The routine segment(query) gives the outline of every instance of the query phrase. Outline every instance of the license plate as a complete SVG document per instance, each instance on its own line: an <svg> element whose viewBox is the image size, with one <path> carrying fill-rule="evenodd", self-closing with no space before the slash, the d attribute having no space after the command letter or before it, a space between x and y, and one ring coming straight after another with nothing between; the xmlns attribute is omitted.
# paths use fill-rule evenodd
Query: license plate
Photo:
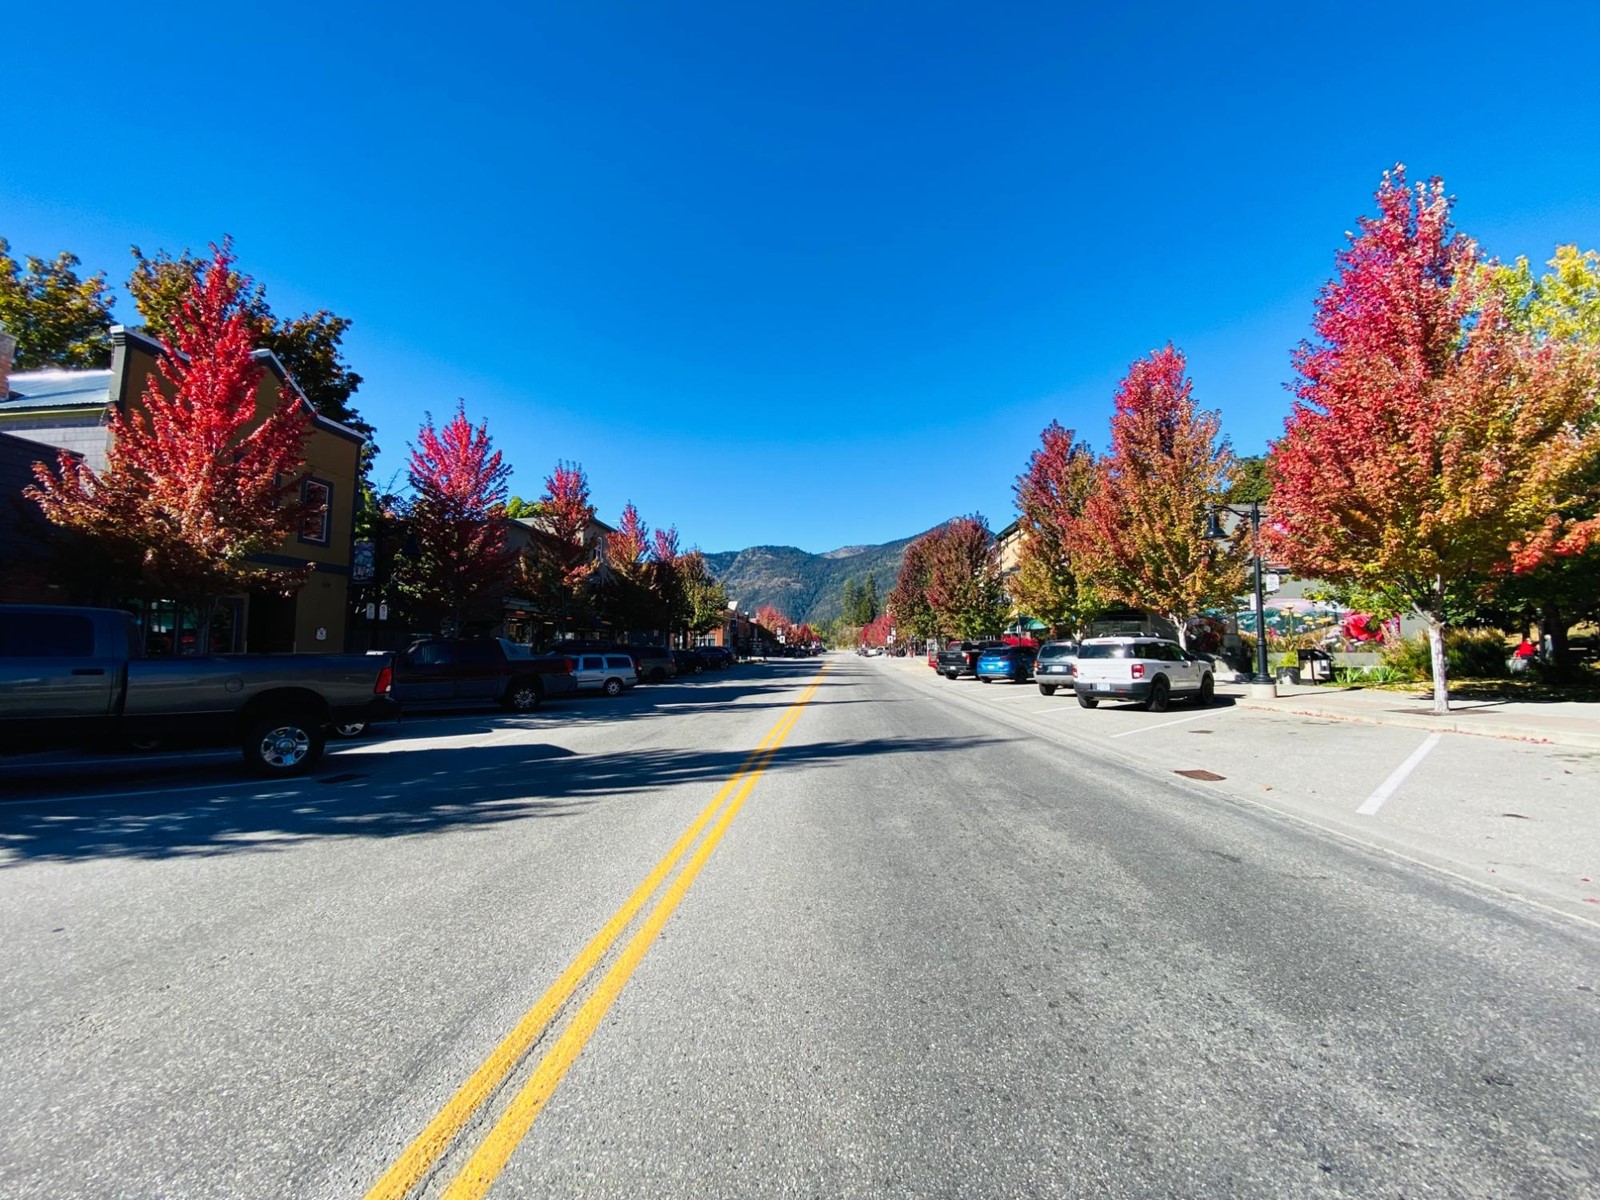
<svg viewBox="0 0 1600 1200"><path fill-rule="evenodd" d="M1111 686L1109 682L1101 681L1097 681L1094 685L1094 690L1105 691L1109 691Z"/></svg>

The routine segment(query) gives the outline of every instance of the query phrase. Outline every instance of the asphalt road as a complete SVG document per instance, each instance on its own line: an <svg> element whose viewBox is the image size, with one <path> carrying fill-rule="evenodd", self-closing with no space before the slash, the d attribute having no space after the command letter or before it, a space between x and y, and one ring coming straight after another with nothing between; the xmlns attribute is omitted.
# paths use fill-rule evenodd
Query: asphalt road
<svg viewBox="0 0 1600 1200"><path fill-rule="evenodd" d="M340 750L306 781L264 786L236 775L228 758L148 761L50 777L0 773L0 1196L361 1197L395 1172L412 1196L1395 1196L1600 1196L1600 928L1214 787L1176 777L1153 743L1147 760L1020 716L1024 691L939 689L895 664L836 656L752 667L515 718L488 714L407 720L399 736Z"/></svg>

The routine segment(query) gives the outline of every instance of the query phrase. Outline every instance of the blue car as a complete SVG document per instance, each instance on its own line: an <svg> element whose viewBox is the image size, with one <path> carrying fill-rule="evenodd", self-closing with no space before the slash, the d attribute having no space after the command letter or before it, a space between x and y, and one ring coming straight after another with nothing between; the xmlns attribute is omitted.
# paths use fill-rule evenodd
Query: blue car
<svg viewBox="0 0 1600 1200"><path fill-rule="evenodd" d="M989 683L997 679L1003 679L1018 683L1024 683L1033 678L1035 648L1024 646L1006 646L985 650L976 663L975 670L976 677L983 683Z"/></svg>

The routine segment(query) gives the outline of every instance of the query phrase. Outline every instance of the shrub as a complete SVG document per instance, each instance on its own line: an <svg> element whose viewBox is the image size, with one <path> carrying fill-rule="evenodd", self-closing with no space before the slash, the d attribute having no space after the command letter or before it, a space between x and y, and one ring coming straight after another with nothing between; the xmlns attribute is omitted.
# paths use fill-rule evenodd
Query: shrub
<svg viewBox="0 0 1600 1200"><path fill-rule="evenodd" d="M1504 678L1508 673L1506 662L1509 652L1503 635L1496 631L1479 629L1447 631L1445 643L1448 670L1452 678ZM1390 640L1383 649L1382 665L1392 671L1397 681L1415 682L1432 679L1432 661L1426 633L1414 637Z"/></svg>

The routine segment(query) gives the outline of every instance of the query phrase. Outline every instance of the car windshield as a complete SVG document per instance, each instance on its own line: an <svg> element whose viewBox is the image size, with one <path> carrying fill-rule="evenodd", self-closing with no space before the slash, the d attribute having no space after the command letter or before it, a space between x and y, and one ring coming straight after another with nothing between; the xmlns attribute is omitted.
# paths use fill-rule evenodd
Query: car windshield
<svg viewBox="0 0 1600 1200"><path fill-rule="evenodd" d="M1069 643L1048 644L1039 650L1038 655L1039 659L1053 659L1071 657L1076 651L1076 647Z"/></svg>

